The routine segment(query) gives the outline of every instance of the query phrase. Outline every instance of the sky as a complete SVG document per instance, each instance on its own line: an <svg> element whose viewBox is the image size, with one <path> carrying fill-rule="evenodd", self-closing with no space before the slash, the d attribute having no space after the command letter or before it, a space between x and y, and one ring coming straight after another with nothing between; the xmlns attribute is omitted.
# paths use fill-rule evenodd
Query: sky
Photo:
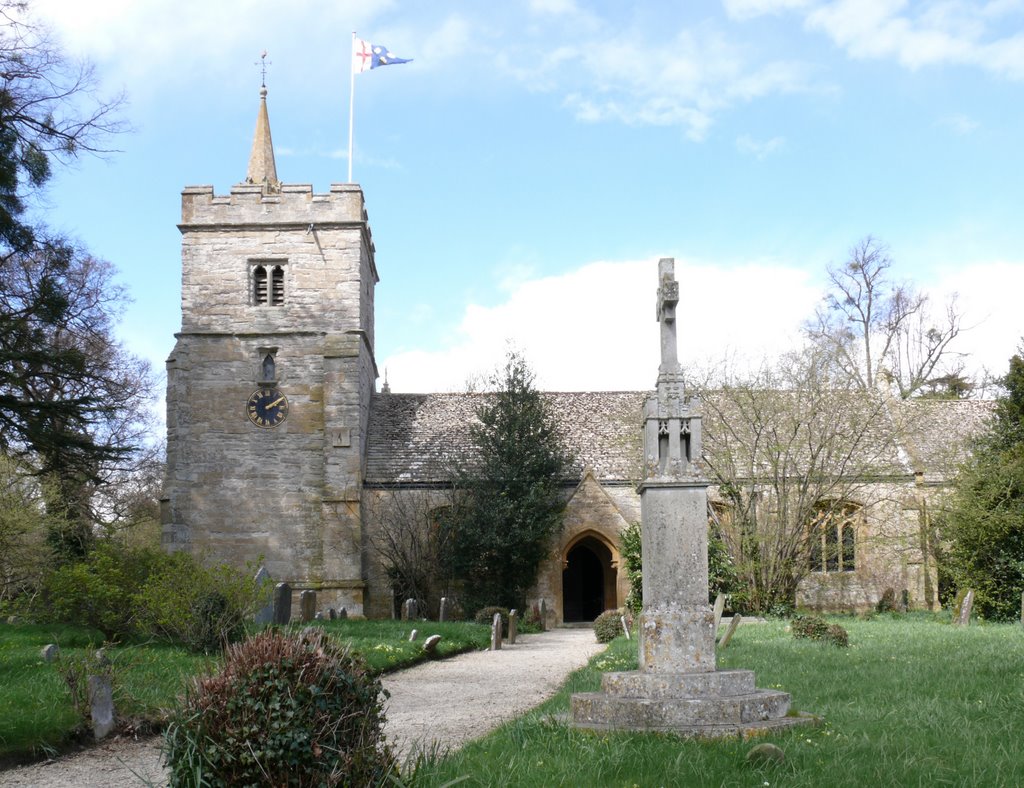
<svg viewBox="0 0 1024 788"><path fill-rule="evenodd" d="M127 94L123 116L133 130L110 141L115 154L83 158L56 173L46 195L46 220L114 264L133 299L119 328L124 343L161 372L180 325L180 192L187 185L212 184L220 195L244 179L259 101L261 51L266 51L268 104L279 178L324 192L347 179L351 33L411 60L356 76L353 176L364 192L377 253L376 359L395 392L457 391L498 365L510 345L525 354L542 388L553 390L634 390L654 387L659 351L655 304L657 259L674 256L681 293L678 343L684 365L713 365L729 355L755 361L794 346L824 293L827 266L841 264L854 243L870 234L890 247L893 277L923 289L938 308L955 292L967 329L954 346L972 371L1002 372L1024 333L1018 305L1024 282L1024 0L702 0L628 3L575 0L375 0L198 2L194 0L32 0L31 7L70 55L92 61L101 95Z"/></svg>

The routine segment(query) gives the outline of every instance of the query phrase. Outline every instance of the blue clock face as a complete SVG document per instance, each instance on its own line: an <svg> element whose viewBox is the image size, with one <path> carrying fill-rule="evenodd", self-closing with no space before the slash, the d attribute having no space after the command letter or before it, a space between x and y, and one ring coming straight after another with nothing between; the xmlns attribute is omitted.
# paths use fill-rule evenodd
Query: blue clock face
<svg viewBox="0 0 1024 788"><path fill-rule="evenodd" d="M263 388L255 390L247 401L246 409L249 420L258 427L265 428L275 427L285 420L288 412L288 400L277 388Z"/></svg>

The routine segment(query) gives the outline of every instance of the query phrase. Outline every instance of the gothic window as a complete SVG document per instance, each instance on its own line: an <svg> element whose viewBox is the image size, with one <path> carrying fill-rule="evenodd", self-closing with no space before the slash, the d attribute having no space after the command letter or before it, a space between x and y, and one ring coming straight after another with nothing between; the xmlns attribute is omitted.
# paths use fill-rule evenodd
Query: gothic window
<svg viewBox="0 0 1024 788"><path fill-rule="evenodd" d="M254 290L253 293L253 303L257 305L266 305L268 298L268 293L267 270L263 265L258 265L253 268L253 275L252 277Z"/></svg>
<svg viewBox="0 0 1024 788"><path fill-rule="evenodd" d="M852 502L821 502L809 530L809 561L811 571L823 573L845 572L854 571L856 567L856 524L861 508Z"/></svg>
<svg viewBox="0 0 1024 788"><path fill-rule="evenodd" d="M276 264L271 271L271 305L276 306L280 306L284 304L284 272L282 266Z"/></svg>
<svg viewBox="0 0 1024 788"><path fill-rule="evenodd" d="M252 304L259 306L282 306L285 301L285 283L284 266L280 264L255 263L251 268L252 296Z"/></svg>

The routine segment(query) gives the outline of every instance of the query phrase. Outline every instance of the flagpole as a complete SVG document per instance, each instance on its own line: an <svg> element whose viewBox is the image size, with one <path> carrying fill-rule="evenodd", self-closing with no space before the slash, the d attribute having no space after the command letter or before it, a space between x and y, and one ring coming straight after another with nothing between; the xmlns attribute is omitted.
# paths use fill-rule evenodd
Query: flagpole
<svg viewBox="0 0 1024 788"><path fill-rule="evenodd" d="M350 95L348 141L348 183L353 183L352 173L353 147L353 127L354 105L355 72L354 70L356 38L356 32L352 31L352 44L350 58Z"/></svg>

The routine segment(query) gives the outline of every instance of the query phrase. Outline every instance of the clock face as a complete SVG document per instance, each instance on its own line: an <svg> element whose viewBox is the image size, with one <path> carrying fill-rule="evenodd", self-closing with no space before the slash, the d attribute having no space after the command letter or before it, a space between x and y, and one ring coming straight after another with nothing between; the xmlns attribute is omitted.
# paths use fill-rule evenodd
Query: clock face
<svg viewBox="0 0 1024 788"><path fill-rule="evenodd" d="M262 388L254 391L247 401L246 409L249 420L255 425L262 428L269 428L277 426L286 418L288 411L288 401L278 388Z"/></svg>

